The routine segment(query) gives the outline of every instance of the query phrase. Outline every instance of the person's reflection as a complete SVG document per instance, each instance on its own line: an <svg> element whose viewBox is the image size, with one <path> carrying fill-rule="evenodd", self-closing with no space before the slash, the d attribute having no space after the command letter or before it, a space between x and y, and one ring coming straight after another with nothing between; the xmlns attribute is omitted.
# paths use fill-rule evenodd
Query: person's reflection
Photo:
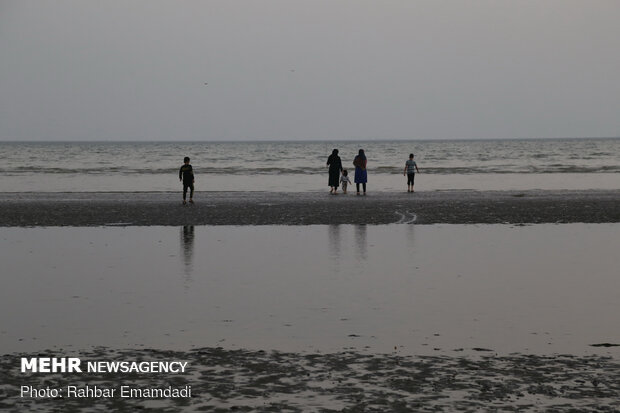
<svg viewBox="0 0 620 413"><path fill-rule="evenodd" d="M407 236L409 247L412 251L413 250L415 242L415 234L414 230L415 226L414 224L406 224L407 228Z"/></svg>
<svg viewBox="0 0 620 413"><path fill-rule="evenodd" d="M329 246L329 255L336 264L338 264L340 260L341 254L341 226L337 224L333 224L328 226Z"/></svg>
<svg viewBox="0 0 620 413"><path fill-rule="evenodd" d="M368 248L367 241L367 227L365 224L355 225L355 237L358 257L363 260L367 259Z"/></svg>
<svg viewBox="0 0 620 413"><path fill-rule="evenodd" d="M193 262L194 240L194 225L184 226L181 229L181 245L184 264L184 270L186 277L186 281L191 281L191 275L193 271Z"/></svg>

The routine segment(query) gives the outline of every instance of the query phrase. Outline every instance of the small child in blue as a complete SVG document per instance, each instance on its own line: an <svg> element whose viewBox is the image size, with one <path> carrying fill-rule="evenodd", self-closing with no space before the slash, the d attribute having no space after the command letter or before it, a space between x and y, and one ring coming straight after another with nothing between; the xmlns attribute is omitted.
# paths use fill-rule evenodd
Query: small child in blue
<svg viewBox="0 0 620 413"><path fill-rule="evenodd" d="M415 154L411 153L409 156L409 160L407 160L405 166L403 175L405 175L408 177L407 184L408 188L408 192L414 192L414 180L416 171L419 173L418 167L416 163L413 159Z"/></svg>
<svg viewBox="0 0 620 413"><path fill-rule="evenodd" d="M340 182L342 186L343 193L346 194L347 192L347 188L348 184L351 184L350 178L348 176L348 172L345 168L342 172L341 179L340 177Z"/></svg>

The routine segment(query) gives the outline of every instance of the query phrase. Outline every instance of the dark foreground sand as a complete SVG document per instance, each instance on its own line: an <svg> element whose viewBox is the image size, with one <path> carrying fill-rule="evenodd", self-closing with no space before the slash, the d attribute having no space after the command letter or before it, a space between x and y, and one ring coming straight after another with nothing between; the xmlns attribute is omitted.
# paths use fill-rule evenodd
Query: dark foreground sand
<svg viewBox="0 0 620 413"><path fill-rule="evenodd" d="M353 352L329 354L302 354L208 348L187 352L168 352L151 350L135 351L99 348L81 355L83 360L127 361L182 360L189 362L189 375L107 374L24 375L18 371L20 354L3 357L0 366L0 410L9 412L96 411L122 411L185 412L200 411L223 412L235 411L288 412L360 412L505 411L601 412L619 411L620 407L620 365L614 359L599 357L513 355L498 357L493 352L477 349L478 355L458 357L437 356L419 357L405 357L397 355L370 355ZM69 385L117 388L123 385L145 388L156 388L192 386L192 398L151 400L111 398L73 399L33 399L17 397L21 385L58 388Z"/></svg>
<svg viewBox="0 0 620 413"><path fill-rule="evenodd" d="M299 225L322 224L377 224L400 223L430 224L441 223L465 224L474 223L597 223L620 222L620 190L602 191L544 191L442 191L411 193L376 192L362 197L352 193L333 196L326 193L226 192L197 192L195 205L181 206L180 193L0 193L0 226L47 226L156 225Z"/></svg>

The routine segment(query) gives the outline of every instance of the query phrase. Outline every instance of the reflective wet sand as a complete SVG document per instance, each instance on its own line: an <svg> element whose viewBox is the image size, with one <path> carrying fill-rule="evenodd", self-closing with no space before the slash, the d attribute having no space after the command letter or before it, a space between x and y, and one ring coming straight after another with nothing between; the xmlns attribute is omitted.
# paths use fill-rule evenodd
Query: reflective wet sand
<svg viewBox="0 0 620 413"><path fill-rule="evenodd" d="M333 352L345 349L370 353L393 353L408 355L475 354L485 349L501 355L515 352L531 354L618 355L618 347L595 347L591 344L620 344L620 330L617 315L620 311L617 246L620 242L620 224L550 224L530 226L490 225L276 226L246 227L217 226L89 228L0 228L3 274L0 295L0 353L54 349L84 349L100 345L115 348L153 348L183 350L205 347L303 352Z"/></svg>

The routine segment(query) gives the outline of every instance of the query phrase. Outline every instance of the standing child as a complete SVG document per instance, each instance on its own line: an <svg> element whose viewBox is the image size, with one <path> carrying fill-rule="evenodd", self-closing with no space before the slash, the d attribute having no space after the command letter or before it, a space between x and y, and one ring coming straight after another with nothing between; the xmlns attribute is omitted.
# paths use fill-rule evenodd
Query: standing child
<svg viewBox="0 0 620 413"><path fill-rule="evenodd" d="M403 175L407 175L408 181L407 179L408 192L414 192L414 180L416 170L419 174L419 170L416 163L413 159L414 159L414 155L412 152L409 156L409 160L407 160L405 166Z"/></svg>
<svg viewBox="0 0 620 413"><path fill-rule="evenodd" d="M347 188L348 184L351 184L350 178L348 176L348 172L345 168L342 172L342 175L340 179L340 182L342 186L343 192L345 195L347 192Z"/></svg>
<svg viewBox="0 0 620 413"><path fill-rule="evenodd" d="M186 205L186 196L188 188L190 189L190 197L189 202L193 204L194 183L194 179L193 168L189 163L191 158L185 156L184 162L179 171L179 180L183 182L183 204Z"/></svg>

